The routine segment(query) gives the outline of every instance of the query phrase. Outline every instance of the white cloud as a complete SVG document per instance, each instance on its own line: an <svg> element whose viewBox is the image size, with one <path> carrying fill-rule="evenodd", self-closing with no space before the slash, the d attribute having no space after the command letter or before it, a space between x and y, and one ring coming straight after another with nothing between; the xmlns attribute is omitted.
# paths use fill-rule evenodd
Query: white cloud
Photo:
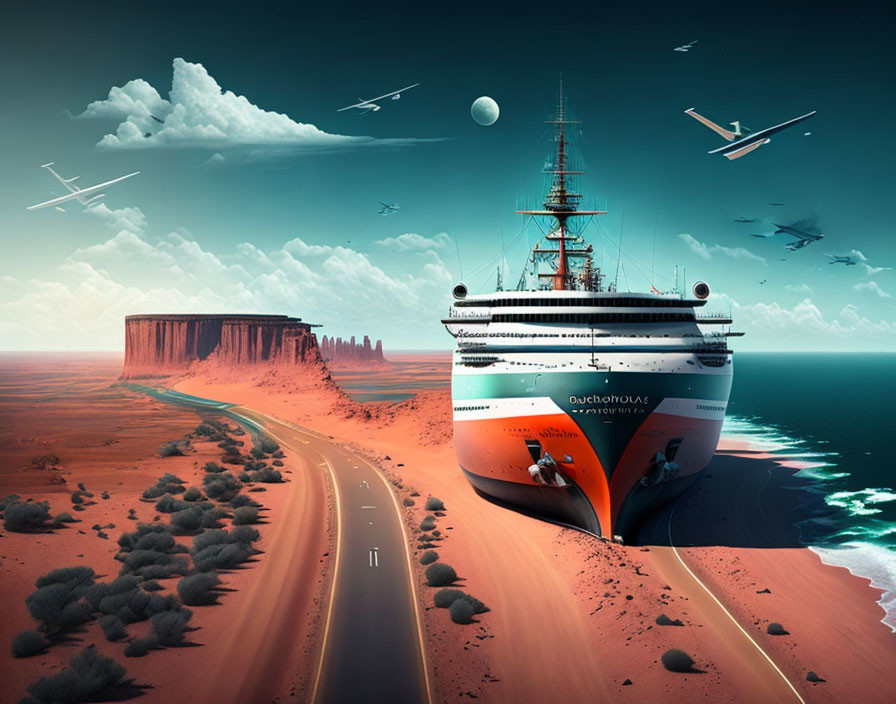
<svg viewBox="0 0 896 704"><path fill-rule="evenodd" d="M112 149L191 147L213 149L217 152L206 164L222 164L225 160L220 150L238 148L252 148L252 154L258 156L264 153L327 149L372 145L402 146L426 140L411 138L375 139L370 137L330 134L311 124L296 122L287 115L262 109L243 96L223 90L202 65L176 58L173 63L172 85L168 100L161 97L156 89L142 79L135 79L120 87L113 87L106 99L91 102L77 118L109 118L121 120L115 132L104 136L96 146Z"/></svg>
<svg viewBox="0 0 896 704"><path fill-rule="evenodd" d="M683 240L689 249L695 254L701 258L707 260L711 259L713 254L721 254L729 257L757 261L766 264L766 259L753 253L743 247L731 248L719 245L713 245L709 246L697 240L691 234L683 233L678 237Z"/></svg>
<svg viewBox="0 0 896 704"><path fill-rule="evenodd" d="M377 241L376 244L389 249L397 251L411 251L420 252L439 249L449 246L451 242L449 234L442 232L430 238L414 233L407 233Z"/></svg>
<svg viewBox="0 0 896 704"><path fill-rule="evenodd" d="M127 207L116 209L110 209L104 202L87 208L85 212L101 219L111 229L115 231L127 230L133 232L142 233L146 231L147 223L145 215L138 207Z"/></svg>
<svg viewBox="0 0 896 704"><path fill-rule="evenodd" d="M853 249L850 253L861 265L864 270L867 277L871 277L884 271L888 271L892 270L892 267L876 267L871 264L869 259L859 250Z"/></svg>
<svg viewBox="0 0 896 704"><path fill-rule="evenodd" d="M881 288L876 281L868 281L855 284L853 287L855 291L870 293L884 299L893 299L893 296Z"/></svg>
<svg viewBox="0 0 896 704"><path fill-rule="evenodd" d="M453 277L435 252L424 253L426 263L412 274L389 275L366 254L341 246L313 245L298 237L268 251L246 242L227 252L210 252L184 232L175 232L155 241L144 234L122 230L100 243L73 251L66 263L37 280L22 281L7 275L0 280L0 347L11 349L114 349L123 346L123 316L140 313L212 312L277 313L295 315L326 326L320 333L382 336L392 348L419 346L421 339L432 345L444 335L436 313L447 306Z"/></svg>
<svg viewBox="0 0 896 704"><path fill-rule="evenodd" d="M810 339L822 341L816 347L820 349L832 348L831 338L846 340L860 339L870 343L872 338L896 337L896 321L874 321L861 315L856 305L846 304L833 319L826 318L817 305L807 297L788 309L778 303L759 303L742 305L726 294L712 294L709 299L709 310L731 312L736 328L748 331L749 336L758 336L769 340L766 346L773 349L779 349L798 346L802 349Z"/></svg>
<svg viewBox="0 0 896 704"><path fill-rule="evenodd" d="M798 284L787 284L784 286L785 290L795 293L802 294L809 294L813 293L813 289L809 285L805 283L800 283Z"/></svg>

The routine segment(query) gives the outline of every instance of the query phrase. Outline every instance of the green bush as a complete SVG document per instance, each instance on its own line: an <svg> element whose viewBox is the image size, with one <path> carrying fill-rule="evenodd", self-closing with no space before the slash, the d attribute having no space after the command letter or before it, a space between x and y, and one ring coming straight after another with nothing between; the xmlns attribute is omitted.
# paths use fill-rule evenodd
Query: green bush
<svg viewBox="0 0 896 704"><path fill-rule="evenodd" d="M472 618L475 613L474 607L470 602L463 598L459 598L452 602L449 608L450 619L454 622L460 624L468 624L472 622Z"/></svg>
<svg viewBox="0 0 896 704"><path fill-rule="evenodd" d="M427 550L420 556L419 560L422 565L428 565L437 561L438 559L438 553L434 550Z"/></svg>
<svg viewBox="0 0 896 704"><path fill-rule="evenodd" d="M428 497L425 507L427 511L441 511L445 510L444 503L439 499L435 497Z"/></svg>
<svg viewBox="0 0 896 704"><path fill-rule="evenodd" d="M11 653L14 658L24 658L44 653L49 645L42 634L35 630L27 630L17 635L13 640L11 646Z"/></svg>
<svg viewBox="0 0 896 704"><path fill-rule="evenodd" d="M445 563L438 562L430 565L427 569L425 573L428 584L434 587L447 586L453 584L457 579L457 574L453 567Z"/></svg>
<svg viewBox="0 0 896 704"><path fill-rule="evenodd" d="M99 653L94 646L89 646L71 658L69 666L56 674L41 679L27 687L30 697L23 700L29 704L73 704L77 702L96 701L101 699L100 695L106 690L121 683L126 674L125 668L110 658Z"/></svg>
<svg viewBox="0 0 896 704"><path fill-rule="evenodd" d="M689 672L693 671L694 662L692 658L683 651L678 649L670 649L663 654L661 658L662 663L667 670L675 672Z"/></svg>
<svg viewBox="0 0 896 704"><path fill-rule="evenodd" d="M235 525L247 525L257 523L259 513L257 508L250 506L242 506L234 511L232 523Z"/></svg>

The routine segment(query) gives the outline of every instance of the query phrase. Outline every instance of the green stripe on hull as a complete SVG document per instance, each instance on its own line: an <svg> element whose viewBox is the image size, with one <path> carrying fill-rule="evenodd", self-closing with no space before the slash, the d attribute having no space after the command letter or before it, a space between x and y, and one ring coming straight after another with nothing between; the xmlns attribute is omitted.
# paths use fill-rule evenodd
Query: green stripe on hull
<svg viewBox="0 0 896 704"><path fill-rule="evenodd" d="M703 399L727 403L732 381L732 374L701 373L592 372L543 372L539 373L455 375L452 380L453 401L496 398L549 397L576 422L594 448L609 480L624 451L642 423L665 398L686 398Z"/></svg>

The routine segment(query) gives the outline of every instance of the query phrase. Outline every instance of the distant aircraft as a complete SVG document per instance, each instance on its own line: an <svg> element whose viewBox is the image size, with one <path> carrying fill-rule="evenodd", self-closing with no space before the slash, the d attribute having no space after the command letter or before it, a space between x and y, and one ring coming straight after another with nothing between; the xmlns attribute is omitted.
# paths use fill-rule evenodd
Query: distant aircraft
<svg viewBox="0 0 896 704"><path fill-rule="evenodd" d="M751 236L759 238L770 238L780 234L788 234L796 239L790 242L785 245L788 250L795 251L823 238L825 236L820 233L813 233L801 230L793 226L783 225L773 224L776 229L773 233L767 234L752 234Z"/></svg>
<svg viewBox="0 0 896 704"><path fill-rule="evenodd" d="M401 89L369 100L365 99L359 98L359 103L338 109L337 111L343 111L351 109L361 109L363 115L371 111L379 111L382 107L376 104L377 101L387 98L391 98L391 100L397 100L401 98L401 93L409 90L419 85L421 85L417 83Z"/></svg>
<svg viewBox="0 0 896 704"><path fill-rule="evenodd" d="M694 40L689 43L674 48L674 51L679 52L685 53L689 51L699 40Z"/></svg>
<svg viewBox="0 0 896 704"><path fill-rule="evenodd" d="M769 202L768 205L775 206L782 206L785 204L778 202Z"/></svg>
<svg viewBox="0 0 896 704"><path fill-rule="evenodd" d="M733 222L742 223L753 223L758 221L756 219L740 217L741 218L734 219Z"/></svg>
<svg viewBox="0 0 896 704"><path fill-rule="evenodd" d="M763 285L767 283L767 279L763 279L763 280L759 282L758 281L759 285Z"/></svg>
<svg viewBox="0 0 896 704"><path fill-rule="evenodd" d="M849 255L842 256L825 253L825 257L826 256L830 258L829 264L837 264L841 263L847 266L852 266L857 265L857 261L853 256Z"/></svg>
<svg viewBox="0 0 896 704"><path fill-rule="evenodd" d="M134 176L141 172L136 172L93 186L81 189L72 183L80 177L76 176L68 179L63 178L51 168L53 161L40 167L47 169L69 192L68 194L42 203L26 207L28 211L55 205L57 210L62 210L59 204L73 200L79 201L86 209L99 204L105 195L101 191L107 187Z"/></svg>
<svg viewBox="0 0 896 704"><path fill-rule="evenodd" d="M388 204L381 201L378 201L382 207L378 211L379 214L384 215L389 215L397 212L401 207L397 204Z"/></svg>
<svg viewBox="0 0 896 704"><path fill-rule="evenodd" d="M684 112L690 115L732 143L710 151L709 155L719 153L731 160L738 159L770 141L770 136L809 118L814 115L816 110L783 123L752 133L737 121L729 123L735 127L735 131L727 130L695 112L692 107Z"/></svg>

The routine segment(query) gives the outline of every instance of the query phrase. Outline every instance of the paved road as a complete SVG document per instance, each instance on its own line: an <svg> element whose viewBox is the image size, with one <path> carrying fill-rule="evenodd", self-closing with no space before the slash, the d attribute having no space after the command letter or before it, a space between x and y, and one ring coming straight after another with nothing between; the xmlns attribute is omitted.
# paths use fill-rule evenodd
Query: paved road
<svg viewBox="0 0 896 704"><path fill-rule="evenodd" d="M290 450L309 458L320 471L331 473L337 500L339 530L333 589L325 625L323 649L312 697L314 704L414 704L430 702L428 681L422 647L422 635L409 556L400 510L390 488L381 474L368 462L315 433L242 407L232 407L229 412L261 427Z"/></svg>

